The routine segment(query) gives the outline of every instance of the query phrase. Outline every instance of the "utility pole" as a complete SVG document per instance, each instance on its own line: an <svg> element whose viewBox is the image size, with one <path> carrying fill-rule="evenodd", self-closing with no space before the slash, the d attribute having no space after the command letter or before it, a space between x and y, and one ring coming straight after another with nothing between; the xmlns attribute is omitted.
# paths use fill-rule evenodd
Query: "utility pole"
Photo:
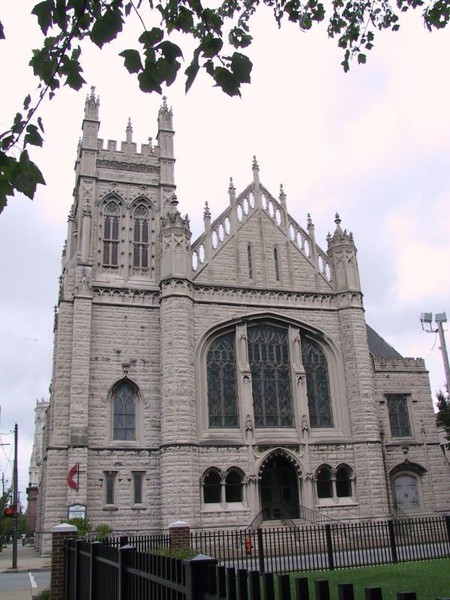
<svg viewBox="0 0 450 600"><path fill-rule="evenodd" d="M12 569L17 569L18 524L18 450L18 426L16 422L14 429L14 452L13 475L13 511L14 509L13 518L13 537L12 560Z"/></svg>

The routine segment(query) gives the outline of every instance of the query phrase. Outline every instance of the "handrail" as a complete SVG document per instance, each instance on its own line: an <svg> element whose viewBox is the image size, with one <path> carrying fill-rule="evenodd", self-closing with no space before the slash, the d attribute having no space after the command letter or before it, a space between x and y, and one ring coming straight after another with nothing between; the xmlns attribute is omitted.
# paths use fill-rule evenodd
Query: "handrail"
<svg viewBox="0 0 450 600"><path fill-rule="evenodd" d="M299 505L299 510L300 518L318 525L329 524L340 524L343 522L324 514L319 511L306 507L302 505Z"/></svg>
<svg viewBox="0 0 450 600"><path fill-rule="evenodd" d="M259 528L263 521L264 520L263 515L263 510L260 510L258 514L255 517L247 528L245 528L245 531L253 531Z"/></svg>

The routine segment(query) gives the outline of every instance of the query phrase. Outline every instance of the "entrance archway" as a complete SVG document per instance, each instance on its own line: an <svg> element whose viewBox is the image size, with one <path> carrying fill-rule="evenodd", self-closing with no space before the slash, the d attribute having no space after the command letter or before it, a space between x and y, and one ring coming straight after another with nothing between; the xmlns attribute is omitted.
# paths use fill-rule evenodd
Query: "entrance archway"
<svg viewBox="0 0 450 600"><path fill-rule="evenodd" d="M297 471L293 465L284 454L278 453L273 455L265 461L261 468L260 475L260 495L261 507L263 514L263 519L268 520L281 519L286 517L295 518L299 518L299 479Z"/></svg>

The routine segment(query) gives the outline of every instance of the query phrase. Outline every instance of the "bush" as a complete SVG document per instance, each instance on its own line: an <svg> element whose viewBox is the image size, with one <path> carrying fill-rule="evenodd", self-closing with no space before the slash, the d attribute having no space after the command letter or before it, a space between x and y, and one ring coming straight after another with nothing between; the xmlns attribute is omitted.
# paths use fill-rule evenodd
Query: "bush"
<svg viewBox="0 0 450 600"><path fill-rule="evenodd" d="M103 523L96 526L96 536L97 540L102 541L104 541L113 531L113 529L107 524Z"/></svg>
<svg viewBox="0 0 450 600"><path fill-rule="evenodd" d="M39 595L33 596L34 600L50 600L50 589L44 589L37 594Z"/></svg>

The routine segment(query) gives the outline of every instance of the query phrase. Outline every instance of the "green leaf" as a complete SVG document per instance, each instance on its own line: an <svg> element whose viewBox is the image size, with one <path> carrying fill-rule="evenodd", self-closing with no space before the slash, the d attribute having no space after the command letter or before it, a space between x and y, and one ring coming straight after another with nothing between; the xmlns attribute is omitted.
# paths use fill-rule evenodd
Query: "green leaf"
<svg viewBox="0 0 450 600"><path fill-rule="evenodd" d="M155 27L148 31L144 31L139 38L139 42L143 44L145 48L152 47L156 44L160 42L164 37L164 33L162 29Z"/></svg>
<svg viewBox="0 0 450 600"><path fill-rule="evenodd" d="M4 28L2 23L0 20L0 39L5 39Z"/></svg>
<svg viewBox="0 0 450 600"><path fill-rule="evenodd" d="M361 64L365 64L366 62L366 55L362 53L359 53L358 56L358 63Z"/></svg>
<svg viewBox="0 0 450 600"><path fill-rule="evenodd" d="M182 56L182 52L180 48L175 44L169 41L164 41L158 46L158 50L160 50L164 57L171 62L175 62L176 58Z"/></svg>
<svg viewBox="0 0 450 600"><path fill-rule="evenodd" d="M137 73L141 71L143 67L140 55L138 51L133 49L129 49L123 51L118 55L124 58L124 65L126 69L127 69L129 73Z"/></svg>
<svg viewBox="0 0 450 600"><path fill-rule="evenodd" d="M200 68L198 63L193 60L190 65L186 68L185 72L186 76L185 91L187 93L192 85L198 73L199 69Z"/></svg>
<svg viewBox="0 0 450 600"><path fill-rule="evenodd" d="M236 78L240 83L250 83L251 77L252 63L248 57L240 53L236 52L232 56L231 63L231 67L232 71Z"/></svg>
<svg viewBox="0 0 450 600"><path fill-rule="evenodd" d="M37 127L33 124L29 124L26 128L26 134L24 138L24 145L30 144L31 145L42 147L43 139L39 132Z"/></svg>
<svg viewBox="0 0 450 600"><path fill-rule="evenodd" d="M45 185L45 181L39 169L29 158L28 152L25 150L21 153L19 161L14 166L12 174L12 184L15 189L23 193L31 199L33 199L37 185L41 184Z"/></svg>
<svg viewBox="0 0 450 600"><path fill-rule="evenodd" d="M45 36L49 28L52 24L52 18L54 6L53 0L45 0L35 5L31 12L33 14L37 17L39 26L44 34Z"/></svg>
<svg viewBox="0 0 450 600"><path fill-rule="evenodd" d="M138 76L139 85L140 89L144 92L150 93L155 92L161 94L162 92L161 84L158 71L155 63L151 64L146 64L142 72Z"/></svg>
<svg viewBox="0 0 450 600"><path fill-rule="evenodd" d="M217 55L223 47L223 43L222 39L215 37L211 36L207 36L201 41L200 47L202 54L207 58L211 58Z"/></svg>
<svg viewBox="0 0 450 600"><path fill-rule="evenodd" d="M214 80L216 81L216 85L221 88L224 92L230 96L240 95L239 84L236 80L234 74L227 69L223 67L216 67L214 70Z"/></svg>
<svg viewBox="0 0 450 600"><path fill-rule="evenodd" d="M123 25L123 19L120 10L108 7L104 13L94 24L91 31L90 36L91 41L101 48L104 44L114 40L122 29Z"/></svg>

